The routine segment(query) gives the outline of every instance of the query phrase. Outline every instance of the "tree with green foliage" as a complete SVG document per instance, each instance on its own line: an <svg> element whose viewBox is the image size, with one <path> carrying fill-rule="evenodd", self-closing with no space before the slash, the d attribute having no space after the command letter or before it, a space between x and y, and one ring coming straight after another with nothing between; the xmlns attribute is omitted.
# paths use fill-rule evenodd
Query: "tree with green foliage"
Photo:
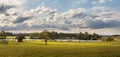
<svg viewBox="0 0 120 57"><path fill-rule="evenodd" d="M50 39L50 32L46 30L42 31L40 34L40 38L44 38L45 44L46 46L48 42L48 39Z"/></svg>
<svg viewBox="0 0 120 57"><path fill-rule="evenodd" d="M97 40L99 37L99 35L95 33L93 33L92 36L91 40Z"/></svg>
<svg viewBox="0 0 120 57"><path fill-rule="evenodd" d="M50 38L54 40L55 39L57 38L58 33L54 31L50 32Z"/></svg>
<svg viewBox="0 0 120 57"><path fill-rule="evenodd" d="M17 43L18 42L23 42L23 39L25 39L25 36L22 34L20 34L16 36Z"/></svg>
<svg viewBox="0 0 120 57"><path fill-rule="evenodd" d="M89 34L88 32L82 33L83 32L77 33L59 33L54 31L50 32L47 31L48 33L49 34L49 38L53 39L51 40L60 39L73 39L86 40L98 40L100 37L100 35L96 34L97 33ZM29 37L30 35L30 39L45 39L42 34L41 36L41 33L43 34L44 31L45 31L47 30L45 30L42 32L40 33L30 33Z"/></svg>
<svg viewBox="0 0 120 57"><path fill-rule="evenodd" d="M29 37L30 35L30 39L40 39L39 34L40 33L30 33Z"/></svg>
<svg viewBox="0 0 120 57"><path fill-rule="evenodd" d="M88 32L85 32L84 35L83 39L85 40L89 40L89 36Z"/></svg>
<svg viewBox="0 0 120 57"><path fill-rule="evenodd" d="M78 33L76 37L78 38L76 39L82 40L84 36L85 35L81 32L79 33Z"/></svg>

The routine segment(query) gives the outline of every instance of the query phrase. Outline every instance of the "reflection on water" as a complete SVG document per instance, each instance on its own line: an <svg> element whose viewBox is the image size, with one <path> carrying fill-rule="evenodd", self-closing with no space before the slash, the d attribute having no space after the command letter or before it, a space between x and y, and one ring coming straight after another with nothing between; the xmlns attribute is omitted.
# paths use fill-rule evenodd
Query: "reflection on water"
<svg viewBox="0 0 120 57"><path fill-rule="evenodd" d="M77 42L101 42L101 40L84 40L72 39L54 39L54 41L56 41L60 42L58 41L62 42L66 42L70 41ZM23 40L30 41L37 41L35 40L40 41L44 41L44 39L25 39ZM10 41L11 40L17 40L15 39L5 39Z"/></svg>

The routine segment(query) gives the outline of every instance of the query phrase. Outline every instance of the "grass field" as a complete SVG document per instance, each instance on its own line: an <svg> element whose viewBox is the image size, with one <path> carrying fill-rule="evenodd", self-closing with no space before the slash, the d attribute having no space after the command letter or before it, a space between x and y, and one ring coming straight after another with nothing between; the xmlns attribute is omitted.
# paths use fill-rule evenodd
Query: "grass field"
<svg viewBox="0 0 120 57"><path fill-rule="evenodd" d="M22 43L18 43L14 41L9 41L9 44L5 44L5 45L0 44L0 57L120 57L120 41L118 40L116 40L112 42L48 42L48 45L44 45L44 42L40 41L25 41Z"/></svg>

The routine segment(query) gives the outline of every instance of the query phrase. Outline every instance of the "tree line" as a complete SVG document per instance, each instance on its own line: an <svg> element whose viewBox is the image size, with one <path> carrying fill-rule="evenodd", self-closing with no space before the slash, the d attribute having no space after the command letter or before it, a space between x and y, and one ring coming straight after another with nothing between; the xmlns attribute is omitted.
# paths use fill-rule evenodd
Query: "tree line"
<svg viewBox="0 0 120 57"><path fill-rule="evenodd" d="M81 33L83 32L77 33L59 33L54 31L50 32L46 30L45 30L40 33L30 33L30 39L44 39L46 37L54 40L55 39L73 39L86 40L97 40L101 38L101 36L95 33L91 34L87 33L89 32ZM43 36L44 36L44 37L43 38Z"/></svg>
<svg viewBox="0 0 120 57"><path fill-rule="evenodd" d="M58 39L72 39L85 40L98 40L102 38L102 36L98 34L95 33L91 34L87 33L89 32L86 32L82 33L84 32L74 33L59 33L54 31L50 32L46 30L45 30L39 33L32 33L26 34L22 33L14 35L13 33L2 31L0 33L0 38L2 41L2 43L6 43L5 39L6 39L7 36L16 36L16 38L14 38L18 41L16 42L23 42L23 39L25 39L25 35L27 35L31 38L29 39L44 39L46 45L49 39L53 40ZM114 40L110 37L106 37L101 40L105 41L109 41L110 39L110 41Z"/></svg>
<svg viewBox="0 0 120 57"><path fill-rule="evenodd" d="M95 33L91 34L87 33L89 32L81 33L83 32L77 33L59 33L54 31L50 32L46 30L43 31L39 33L32 33L26 34L22 33L16 34L14 35L13 33L9 32L1 31L0 34L0 39L3 39L7 37L5 36L18 36L23 35L21 36L26 36L26 35L30 37L30 39L44 39L45 38L54 39L52 40L57 39L73 39L86 40L96 40L101 38L102 36Z"/></svg>

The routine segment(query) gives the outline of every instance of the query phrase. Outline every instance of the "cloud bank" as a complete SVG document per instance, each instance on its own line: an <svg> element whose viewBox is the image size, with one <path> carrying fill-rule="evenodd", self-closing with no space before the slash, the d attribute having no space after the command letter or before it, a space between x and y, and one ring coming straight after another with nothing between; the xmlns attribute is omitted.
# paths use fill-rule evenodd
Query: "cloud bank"
<svg viewBox="0 0 120 57"><path fill-rule="evenodd" d="M120 12L117 10L116 9L102 6L96 6L89 9L85 8L83 8L71 9L65 12L60 12L54 9L47 7L43 6L39 6L36 8L28 10L25 10L24 7L22 7L26 0L14 0L15 1L19 3L13 3L13 0L8 0L10 1L6 0L3 0L5 1L0 0L0 30L23 30L27 29L36 30L45 30L43 29L52 30L56 30L71 31L75 31L73 30L79 31L81 29L85 29L94 30L98 29L98 30L102 29L111 28L120 28ZM108 0L101 0L98 2L103 3Z"/></svg>
<svg viewBox="0 0 120 57"><path fill-rule="evenodd" d="M72 28L87 28L96 29L107 28L120 27L120 16L119 18L120 14L117 10L109 8L103 7L94 7L88 10L84 8L74 9L72 9L68 11L61 13L58 12L58 11L42 6L44 7L39 7L35 9L32 9L23 13L23 16L17 17L16 20L14 20L13 24L18 24L16 25L23 24L23 23L29 26L35 28L35 27L39 28L37 27L42 28L57 28L61 29L61 28L66 30Z"/></svg>

